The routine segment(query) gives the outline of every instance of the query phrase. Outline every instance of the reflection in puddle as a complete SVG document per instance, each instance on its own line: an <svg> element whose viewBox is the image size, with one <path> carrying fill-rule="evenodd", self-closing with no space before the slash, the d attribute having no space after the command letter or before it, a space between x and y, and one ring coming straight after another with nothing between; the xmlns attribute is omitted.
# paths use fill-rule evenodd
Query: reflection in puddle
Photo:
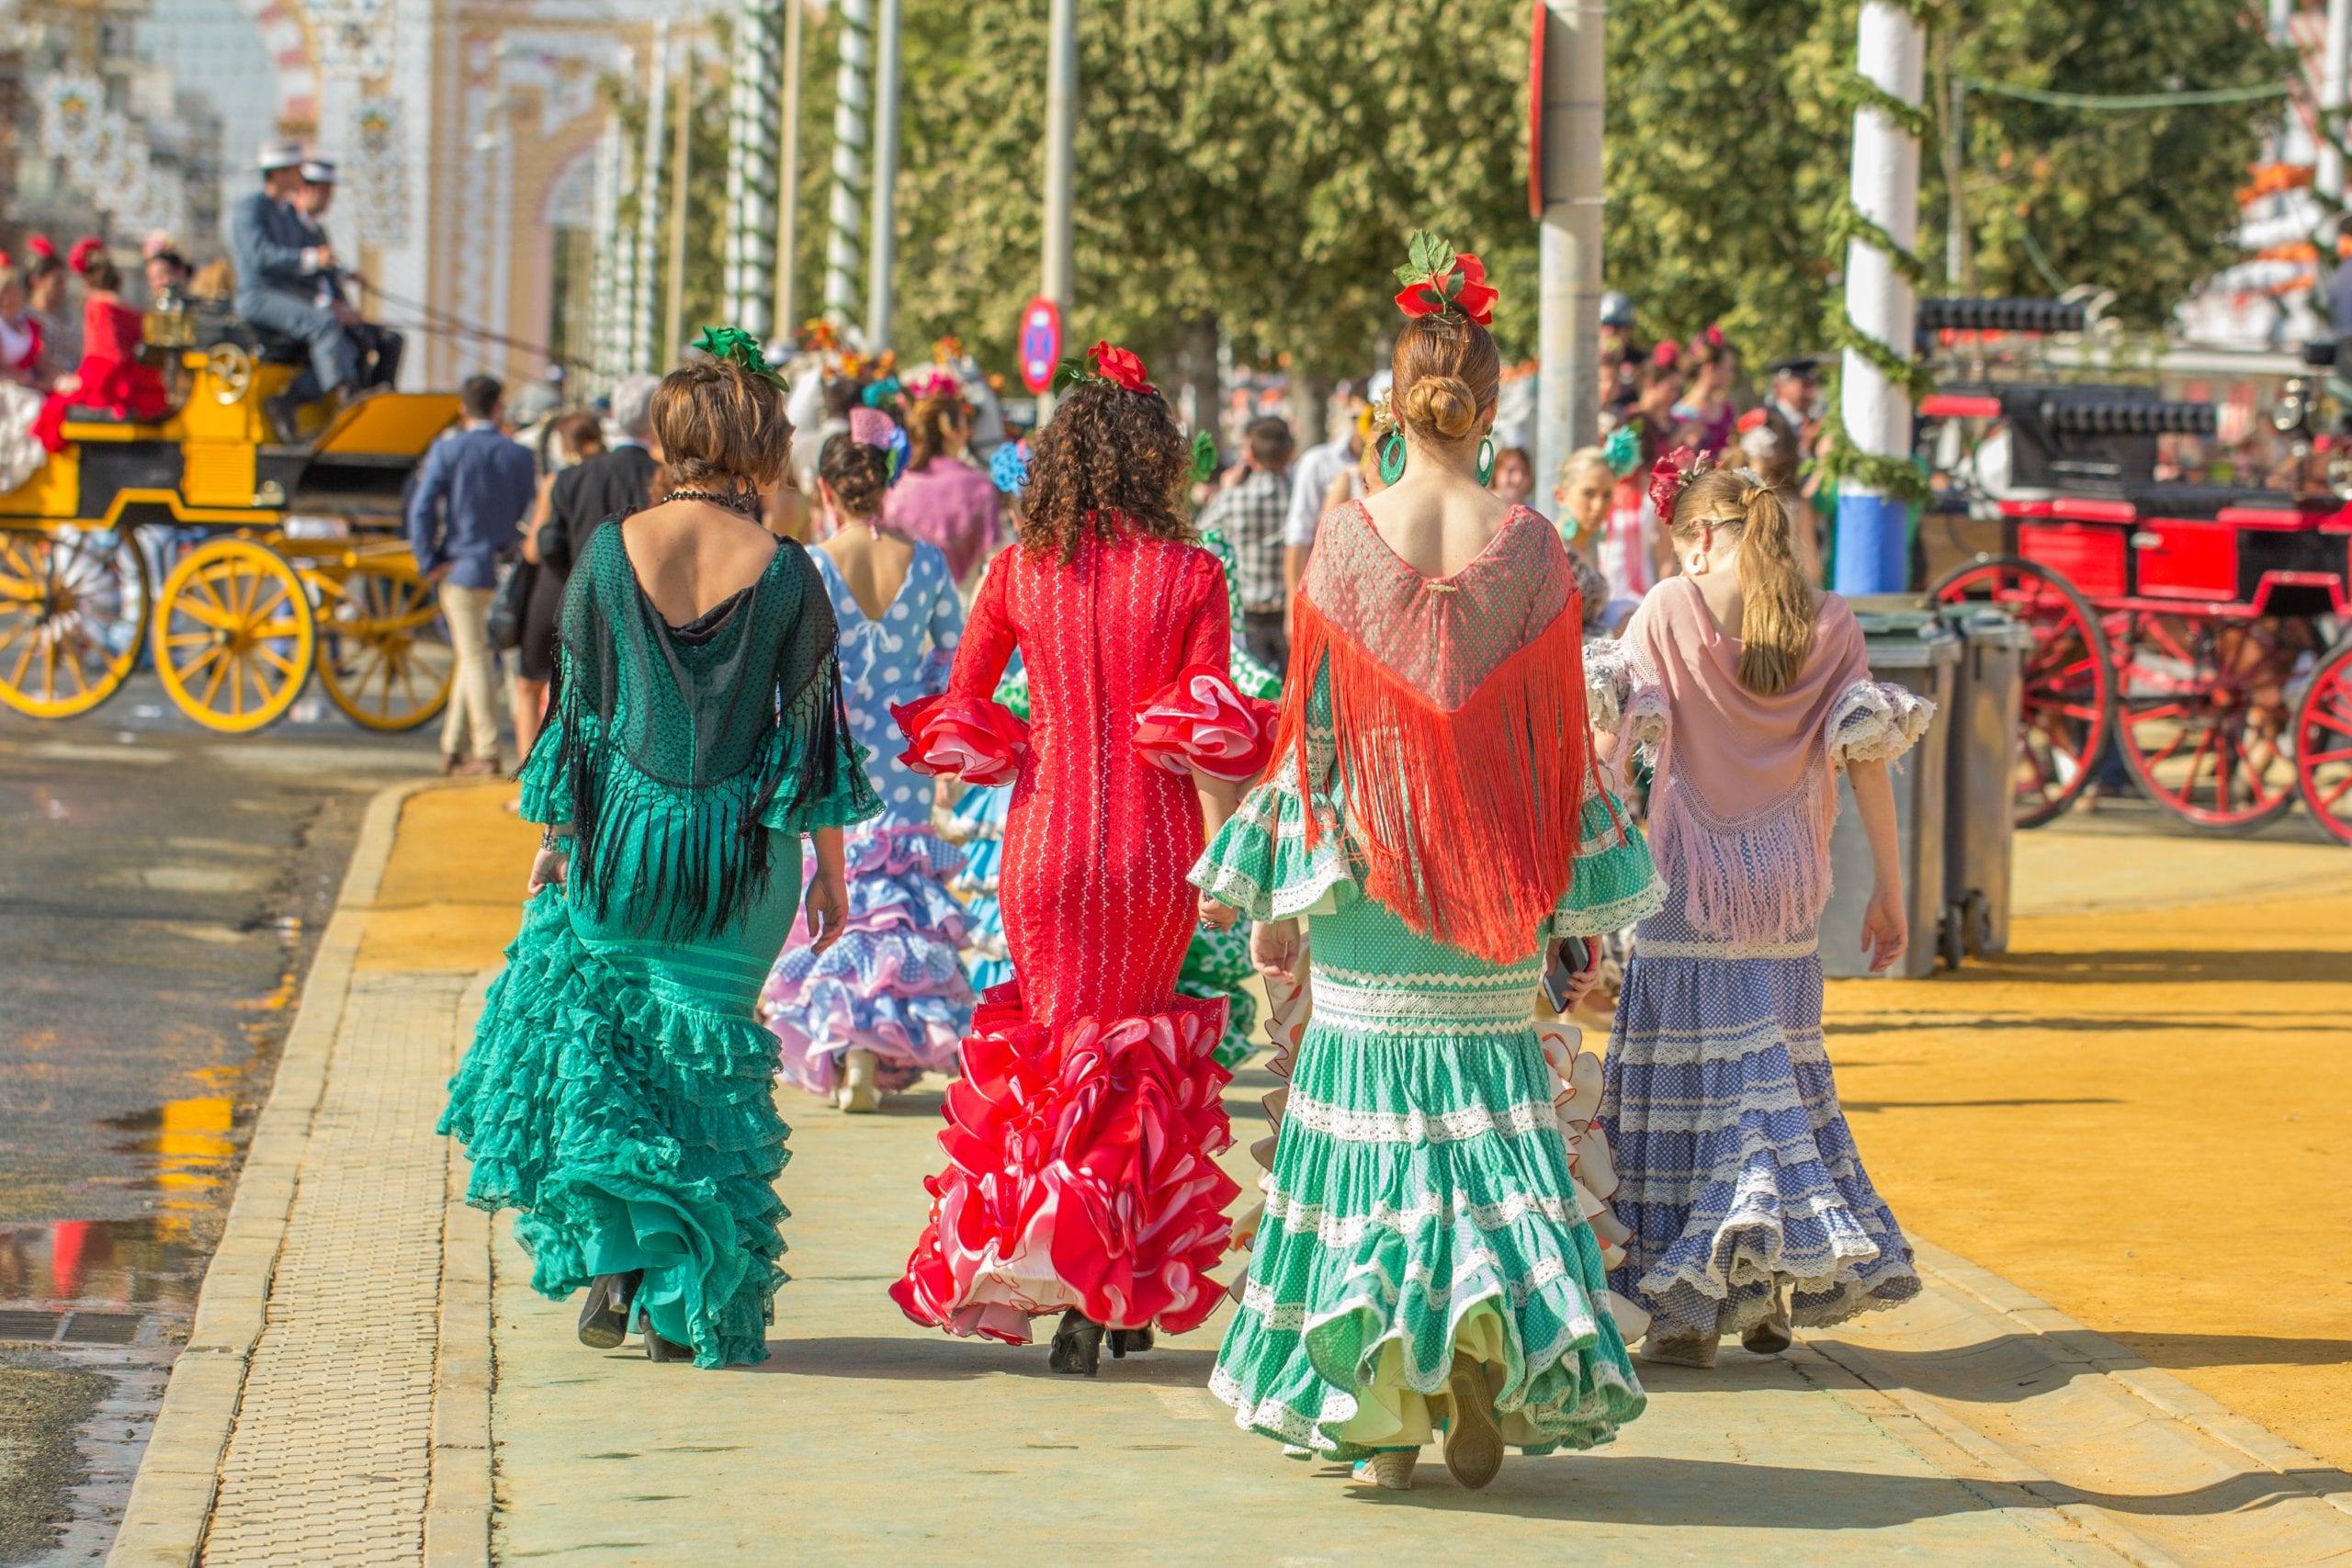
<svg viewBox="0 0 2352 1568"><path fill-rule="evenodd" d="M66 1222L0 1231L0 1300L62 1305L158 1306L184 1311L191 1309L201 1277L205 1250L186 1240L183 1224L164 1215L128 1220Z"/></svg>
<svg viewBox="0 0 2352 1568"><path fill-rule="evenodd" d="M153 1160L153 1183L162 1193L167 1224L177 1224L181 1239L186 1236L186 1221L174 1216L214 1209L220 1190L233 1173L237 1158L233 1100L225 1094L175 1100L150 1111L103 1120L100 1126L134 1135L117 1144L119 1152L148 1154Z"/></svg>

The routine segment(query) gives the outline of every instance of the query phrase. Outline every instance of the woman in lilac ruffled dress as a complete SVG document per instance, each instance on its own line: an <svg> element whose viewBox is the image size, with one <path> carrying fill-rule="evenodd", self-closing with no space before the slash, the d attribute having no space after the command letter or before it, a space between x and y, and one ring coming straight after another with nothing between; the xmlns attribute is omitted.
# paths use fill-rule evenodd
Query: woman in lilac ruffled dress
<svg viewBox="0 0 2352 1568"><path fill-rule="evenodd" d="M782 1043L780 1077L851 1111L874 1111L882 1093L910 1087L925 1071L954 1072L975 998L957 951L967 936L966 912L945 887L965 857L932 827L935 780L904 766L891 708L944 691L964 617L946 559L938 548L881 527L882 498L888 485L888 418L859 410L851 434L830 438L820 459L820 493L839 525L834 535L811 552L839 625L837 645L852 734L885 809L844 834L850 903L847 928L840 942L821 953L794 945L778 961L763 991L763 1014Z"/></svg>

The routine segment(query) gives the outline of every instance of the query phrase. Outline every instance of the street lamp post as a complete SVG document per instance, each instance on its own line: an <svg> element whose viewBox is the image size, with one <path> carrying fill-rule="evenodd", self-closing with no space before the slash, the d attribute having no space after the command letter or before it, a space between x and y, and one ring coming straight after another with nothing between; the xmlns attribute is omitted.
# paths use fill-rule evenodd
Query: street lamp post
<svg viewBox="0 0 2352 1568"><path fill-rule="evenodd" d="M895 229L894 204L899 134L900 32L900 0L881 0L876 28L876 52L874 74L875 109L872 138L871 205L867 254L866 348L876 355L889 348L891 330Z"/></svg>
<svg viewBox="0 0 2352 1568"><path fill-rule="evenodd" d="M1075 115L1078 83L1076 0L1053 0L1050 8L1044 194L1043 294L1060 311L1066 335L1069 330L1073 265L1072 197ZM1054 397L1049 390L1039 398L1039 421L1050 416Z"/></svg>
<svg viewBox="0 0 2352 1568"><path fill-rule="evenodd" d="M1537 479L1555 474L1569 451L1598 440L1599 299L1602 280L1604 84L1606 6L1601 0L1545 0L1537 68L1541 144L1533 149L1540 201L1540 371L1534 459Z"/></svg>
<svg viewBox="0 0 2352 1568"><path fill-rule="evenodd" d="M658 351L653 288L660 248L664 133L666 130L668 79L672 62L671 25L665 17L654 22L645 134L641 153L636 260L629 307L628 368L640 374L652 371Z"/></svg>
<svg viewBox="0 0 2352 1568"><path fill-rule="evenodd" d="M797 235L800 96L805 53L805 0L786 0L782 105L782 133L778 189L778 249L774 314L776 333L789 344L797 329L796 313L797 302Z"/></svg>
<svg viewBox="0 0 2352 1568"><path fill-rule="evenodd" d="M1917 231L1920 146L1914 136L1881 107L1866 99L1855 108L1849 196L1856 211L1906 254L1913 250ZM1909 579L1907 502L1850 479L1839 484L1835 588L1847 595L1901 592ZM1849 326L1900 356L1912 355L1916 315L1915 291L1892 256L1868 235L1849 238L1846 256L1846 303ZM1863 455L1897 460L1909 455L1913 423L1909 389L1859 349L1848 347L1841 357L1840 412L1848 440ZM1922 97L1924 40L1922 26L1896 0L1865 0L1858 29L1858 68L1862 76L1896 99L1917 106Z"/></svg>
<svg viewBox="0 0 2352 1568"><path fill-rule="evenodd" d="M856 270L860 256L861 197L865 186L869 102L867 79L872 20L872 0L840 0L837 74L824 298L825 315L837 325L847 325L856 304Z"/></svg>

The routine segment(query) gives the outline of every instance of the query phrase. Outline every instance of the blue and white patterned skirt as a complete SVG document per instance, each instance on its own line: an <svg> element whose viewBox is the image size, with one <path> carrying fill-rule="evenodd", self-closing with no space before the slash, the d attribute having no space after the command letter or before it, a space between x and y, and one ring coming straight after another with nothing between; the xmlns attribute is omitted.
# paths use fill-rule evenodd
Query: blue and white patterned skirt
<svg viewBox="0 0 2352 1568"><path fill-rule="evenodd" d="M1911 1299L1920 1289L1905 1238L1864 1169L1838 1099L1821 1029L1823 982L1815 932L1789 942L1741 947L1701 935L1686 919L1679 890L1670 890L1667 907L1638 926L1605 1063L1605 1091L1600 1116L1622 1181L1612 1204L1634 1235L1611 1284L1653 1314L1653 1334L1737 1333L1770 1314L1776 1288L1788 1290L1795 1324L1820 1326Z"/></svg>

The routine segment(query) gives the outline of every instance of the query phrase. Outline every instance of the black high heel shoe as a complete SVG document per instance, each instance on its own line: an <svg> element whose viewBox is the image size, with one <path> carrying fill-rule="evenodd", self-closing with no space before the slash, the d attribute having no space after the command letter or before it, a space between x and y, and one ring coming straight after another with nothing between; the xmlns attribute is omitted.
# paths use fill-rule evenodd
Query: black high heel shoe
<svg viewBox="0 0 2352 1568"><path fill-rule="evenodd" d="M1054 1335L1048 1362L1050 1370L1092 1377L1098 1374L1100 1355L1105 1332L1102 1325L1089 1319L1074 1308L1067 1310Z"/></svg>
<svg viewBox="0 0 2352 1568"><path fill-rule="evenodd" d="M1114 1359L1123 1359L1129 1353L1140 1354L1153 1349L1155 1342L1152 1329L1148 1325L1130 1329L1113 1329L1108 1332L1108 1343Z"/></svg>
<svg viewBox="0 0 2352 1568"><path fill-rule="evenodd" d="M663 1338L654 1329L649 1314L641 1311L638 1314L638 1329L642 1338L648 1360L659 1363L691 1361L694 1353L691 1348Z"/></svg>
<svg viewBox="0 0 2352 1568"><path fill-rule="evenodd" d="M630 1306L642 1271L600 1275L592 1282L578 1320L578 1337L583 1345L602 1350L615 1349L624 1343L628 1331Z"/></svg>

